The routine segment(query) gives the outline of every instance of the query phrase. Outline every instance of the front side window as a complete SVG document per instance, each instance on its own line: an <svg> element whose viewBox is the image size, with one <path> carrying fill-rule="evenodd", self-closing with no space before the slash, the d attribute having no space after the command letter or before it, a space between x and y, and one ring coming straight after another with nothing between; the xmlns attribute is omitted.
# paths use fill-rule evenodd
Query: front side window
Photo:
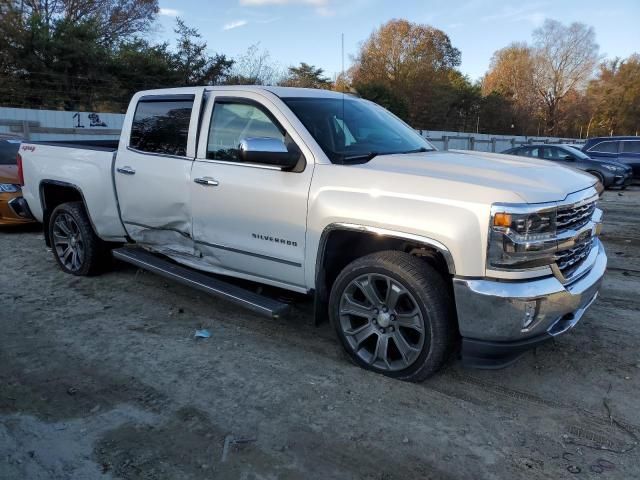
<svg viewBox="0 0 640 480"><path fill-rule="evenodd" d="M622 144L622 151L625 153L640 153L640 141L623 141Z"/></svg>
<svg viewBox="0 0 640 480"><path fill-rule="evenodd" d="M193 99L187 100L146 100L138 102L132 125L129 147L144 152L169 155L186 156L189 127L193 103Z"/></svg>
<svg viewBox="0 0 640 480"><path fill-rule="evenodd" d="M240 162L238 148L241 141L248 138L274 138L286 142L285 133L267 111L252 103L215 102L209 132L207 150L207 158L211 159Z"/></svg>
<svg viewBox="0 0 640 480"><path fill-rule="evenodd" d="M590 148L588 151L590 152L603 153L618 153L618 143L613 141L603 141Z"/></svg>
<svg viewBox="0 0 640 480"><path fill-rule="evenodd" d="M427 151L435 150L432 145L410 127L386 110L374 103L350 97L346 98L288 97L283 100L314 138L327 156L334 163L345 163L363 161L378 155Z"/></svg>

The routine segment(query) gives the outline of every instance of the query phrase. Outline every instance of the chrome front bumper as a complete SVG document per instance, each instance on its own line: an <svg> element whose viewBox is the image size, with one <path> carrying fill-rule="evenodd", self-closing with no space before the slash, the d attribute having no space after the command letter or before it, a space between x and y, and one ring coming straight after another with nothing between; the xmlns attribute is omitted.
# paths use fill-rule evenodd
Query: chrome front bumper
<svg viewBox="0 0 640 480"><path fill-rule="evenodd" d="M523 345L530 341L547 339L565 332L577 324L586 310L596 298L606 269L607 259L604 249L599 239L594 239L594 245L588 258L584 261L580 277L568 284L562 284L554 275L537 280L513 281L499 281L484 279L454 278L454 290L460 334L463 338L463 357L464 355L464 339L475 343L500 344L505 347L510 343Z"/></svg>

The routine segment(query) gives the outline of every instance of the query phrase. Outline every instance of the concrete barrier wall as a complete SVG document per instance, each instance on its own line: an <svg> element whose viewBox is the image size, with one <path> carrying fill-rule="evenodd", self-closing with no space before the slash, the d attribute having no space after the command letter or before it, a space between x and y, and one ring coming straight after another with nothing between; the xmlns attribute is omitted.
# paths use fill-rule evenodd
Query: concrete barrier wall
<svg viewBox="0 0 640 480"><path fill-rule="evenodd" d="M77 112L8 108L0 107L0 134L13 135L29 140L39 141L56 140L71 140L118 139L124 120L124 114L115 113Z"/></svg>
<svg viewBox="0 0 640 480"><path fill-rule="evenodd" d="M118 139L124 120L124 114L115 113L79 112L9 108L0 107L0 134L8 134L35 141L58 140L73 140ZM583 143L585 140L564 138L515 136L443 131L419 130L419 133L430 141L440 150L458 149L494 152L501 152L509 148L528 143Z"/></svg>

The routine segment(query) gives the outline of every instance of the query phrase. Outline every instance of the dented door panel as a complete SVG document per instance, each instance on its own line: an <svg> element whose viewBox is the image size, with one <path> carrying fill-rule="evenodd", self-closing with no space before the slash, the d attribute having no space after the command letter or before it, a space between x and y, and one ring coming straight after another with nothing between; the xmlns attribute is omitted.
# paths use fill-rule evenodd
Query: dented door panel
<svg viewBox="0 0 640 480"><path fill-rule="evenodd" d="M114 170L114 175L122 221L129 235L135 242L159 252L192 257L195 252L192 237L190 188L191 169L195 152L200 107L204 93L202 88L175 90L169 95L162 91L152 94L141 93L135 97L127 114Z"/></svg>

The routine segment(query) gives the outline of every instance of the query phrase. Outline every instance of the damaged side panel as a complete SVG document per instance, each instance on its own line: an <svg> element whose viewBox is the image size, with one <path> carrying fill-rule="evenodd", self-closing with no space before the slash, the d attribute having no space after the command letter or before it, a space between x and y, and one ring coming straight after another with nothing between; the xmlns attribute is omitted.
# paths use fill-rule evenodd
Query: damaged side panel
<svg viewBox="0 0 640 480"><path fill-rule="evenodd" d="M184 221L182 225L169 224L155 227L128 222L124 222L130 236L135 242L141 246L148 248L156 252L168 255L178 255L192 257L195 255L194 244L189 234L185 233L183 229L189 227Z"/></svg>

